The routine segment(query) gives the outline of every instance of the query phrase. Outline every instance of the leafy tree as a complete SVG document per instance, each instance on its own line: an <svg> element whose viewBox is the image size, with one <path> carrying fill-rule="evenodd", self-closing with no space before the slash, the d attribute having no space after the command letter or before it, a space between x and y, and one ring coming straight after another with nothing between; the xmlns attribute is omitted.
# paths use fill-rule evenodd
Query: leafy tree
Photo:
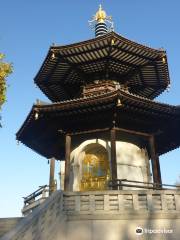
<svg viewBox="0 0 180 240"><path fill-rule="evenodd" d="M1 54L0 52L0 108L1 108L3 104L6 100L6 94L7 84L6 79L9 74L12 73L12 65L9 63L4 62L4 56L5 58L4 54Z"/></svg>

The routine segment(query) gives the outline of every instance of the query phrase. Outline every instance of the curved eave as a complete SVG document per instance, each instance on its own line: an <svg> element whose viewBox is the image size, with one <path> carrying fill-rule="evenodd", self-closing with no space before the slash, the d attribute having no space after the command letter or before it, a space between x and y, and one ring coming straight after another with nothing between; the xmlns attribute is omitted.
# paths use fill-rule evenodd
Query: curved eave
<svg viewBox="0 0 180 240"><path fill-rule="evenodd" d="M107 72L106 71L107 67L109 73L112 78L124 78L123 81L127 81L128 85L133 93L152 99L164 91L170 82L166 53L165 51L151 48L137 43L127 39L113 32L111 32L103 36L85 41L64 46L51 46L43 64L35 78L35 82L40 88L52 101L56 101L70 98L69 94L70 88L66 89L66 85L70 84L77 88L84 82L85 83L90 78L101 76L106 76Z"/></svg>
<svg viewBox="0 0 180 240"><path fill-rule="evenodd" d="M16 138L18 141L22 141L20 139L21 134L23 133L25 129L32 120L33 122L34 115L34 111L35 105L33 105L31 109L24 122L16 134Z"/></svg>
<svg viewBox="0 0 180 240"><path fill-rule="evenodd" d="M96 104L102 104L113 100L117 101L118 99L122 100L122 104L129 104L133 105L137 107L142 107L152 111L156 110L165 114L172 114L179 115L180 117L180 107L154 101L134 94L129 93L128 91L120 90L116 90L111 92L95 95L90 97L86 97L69 100L65 101L52 103L50 104L34 105L33 107L33 111L36 112L52 111L51 112L58 110L61 111L66 110L77 109L80 107L87 107L85 106L93 107L95 103Z"/></svg>
<svg viewBox="0 0 180 240"><path fill-rule="evenodd" d="M33 105L32 109L31 110L23 124L19 130L16 135L17 136L17 140L20 140L20 137L31 121L35 121L35 113L42 114L40 113L49 112L63 111L68 110L79 109L79 107L84 107L88 106L93 107L94 104L104 103L110 101L112 101L117 98L117 91L114 91L116 92L105 94L99 95L91 97L83 98L76 99L62 102L58 102L50 104L37 105Z"/></svg>
<svg viewBox="0 0 180 240"><path fill-rule="evenodd" d="M82 98L74 100L43 105L34 105L30 113L22 126L16 135L18 140L42 155L48 158L53 156L60 160L59 149L60 145L62 149L61 154L64 155L64 141L63 135L57 132L62 129L63 124L62 121L68 122L68 126L70 124L72 119L76 118L78 122L78 116L88 116L94 113L96 117L98 112L102 112L100 111L117 108L121 117L123 113L128 112L129 116L133 113L137 114L137 117L140 116L144 117L145 113L148 118L152 118L155 125L157 120L159 126L163 125L163 132L157 134L156 138L158 146L158 153L162 154L172 150L180 145L179 137L178 133L180 129L180 111L179 107L169 105L156 102L118 90L113 92L87 98L86 99ZM122 106L117 106L117 100L121 99ZM35 119L35 113L38 113L38 119ZM165 121L161 124L159 117ZM151 130L147 129L149 134Z"/></svg>
<svg viewBox="0 0 180 240"><path fill-rule="evenodd" d="M57 159L63 159L62 156L64 156L64 151L63 142L61 143L63 147L59 146L62 148L60 154L58 151L58 146L52 143L59 142L58 137L59 139L58 131L56 135L55 135L53 131L55 130L54 125L49 128L47 127L47 123L46 119L42 119L39 121L36 119L35 114L38 113L37 109L37 105L33 105L32 109L31 110L23 124L19 130L16 134L16 139L37 153L47 158L51 158L54 157ZM48 139L49 148L47 144L45 147L44 148L44 143ZM44 142L41 139L45 138Z"/></svg>

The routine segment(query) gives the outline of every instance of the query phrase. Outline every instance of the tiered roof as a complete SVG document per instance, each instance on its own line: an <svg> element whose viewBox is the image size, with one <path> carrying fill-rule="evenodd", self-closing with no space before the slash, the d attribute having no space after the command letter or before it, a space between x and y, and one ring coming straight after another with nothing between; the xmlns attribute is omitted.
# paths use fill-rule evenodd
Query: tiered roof
<svg viewBox="0 0 180 240"><path fill-rule="evenodd" d="M35 79L35 82L39 87L47 96L53 102L75 98L81 96L81 86L94 82L96 80L113 80L125 85L128 87L131 93L151 99L153 99L163 92L168 86L170 82L167 61L166 52L163 50L157 50L131 41L121 36L114 32L109 33L104 35L90 40L64 46L51 46L46 58Z"/></svg>
<svg viewBox="0 0 180 240"><path fill-rule="evenodd" d="M57 159L64 159L65 139L65 132L74 135L80 134L81 138L76 138L76 144L80 141L93 138L100 138L105 139L114 122L119 135L119 139L123 141L127 137L128 141L135 141L132 135L138 136L138 139L142 139L142 143L148 146L148 140L149 136L154 135L156 144L156 152L160 155L176 148L180 145L180 140L178 133L180 130L180 107L173 106L156 102L152 100L166 89L170 83L166 52L163 50L157 50L131 41L113 32L111 32L102 36L86 41L64 46L51 46L46 58L34 81L53 103L49 104L35 104L24 123L17 134L17 139L40 154L48 158L53 157Z"/></svg>
<svg viewBox="0 0 180 240"><path fill-rule="evenodd" d="M110 129L114 112L116 115L116 127L120 132L131 132L135 134L138 133L143 137L144 135L146 142L146 136L154 134L157 144L157 152L159 155L167 152L179 146L180 142L179 136L180 127L179 123L180 119L180 108L152 101L148 99L131 94L123 90L110 91L111 92L89 97L81 98L50 104L34 105L31 111L23 125L17 134L17 139L47 158L54 157L61 159L64 153L64 133L67 132L73 134L90 133L89 138L102 136L100 135L102 134L94 135L92 130L99 129L105 130Z"/></svg>

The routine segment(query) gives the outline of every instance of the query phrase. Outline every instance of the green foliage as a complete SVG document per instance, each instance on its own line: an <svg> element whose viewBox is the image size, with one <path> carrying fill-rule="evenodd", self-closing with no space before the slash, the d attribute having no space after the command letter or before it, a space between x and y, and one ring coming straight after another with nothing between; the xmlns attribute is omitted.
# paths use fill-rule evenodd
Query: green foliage
<svg viewBox="0 0 180 240"><path fill-rule="evenodd" d="M8 63L4 62L4 56L5 58L4 54L1 54L0 52L0 109L2 105L6 100L6 94L7 84L6 79L9 74L12 73L12 65Z"/></svg>

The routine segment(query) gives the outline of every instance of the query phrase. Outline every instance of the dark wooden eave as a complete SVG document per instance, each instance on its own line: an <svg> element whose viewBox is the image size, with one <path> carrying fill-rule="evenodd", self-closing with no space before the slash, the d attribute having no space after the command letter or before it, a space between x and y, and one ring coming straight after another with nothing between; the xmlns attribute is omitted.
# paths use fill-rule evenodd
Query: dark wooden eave
<svg viewBox="0 0 180 240"><path fill-rule="evenodd" d="M62 46L54 46L50 47L48 54L35 78L35 82L39 87L47 96L53 102L75 98L79 95L81 86L92 82L95 80L114 80L126 85L129 87L130 92L151 99L153 99L164 91L170 83L167 60L166 53L164 50L157 50L131 41L113 32L103 35L103 36L74 44Z"/></svg>
<svg viewBox="0 0 180 240"><path fill-rule="evenodd" d="M132 131L135 131L147 134L155 134L155 138L157 143L157 151L159 155L172 150L180 145L179 135L180 127L180 108L156 102L134 95L122 90L118 90L104 94L85 98L81 98L57 103L40 105L34 105L30 113L17 134L17 139L26 145L47 158L54 157L58 159L63 159L64 155L64 133L68 132L68 133L88 131L92 132L97 129L110 129L113 118L113 114L116 113L116 127Z"/></svg>

